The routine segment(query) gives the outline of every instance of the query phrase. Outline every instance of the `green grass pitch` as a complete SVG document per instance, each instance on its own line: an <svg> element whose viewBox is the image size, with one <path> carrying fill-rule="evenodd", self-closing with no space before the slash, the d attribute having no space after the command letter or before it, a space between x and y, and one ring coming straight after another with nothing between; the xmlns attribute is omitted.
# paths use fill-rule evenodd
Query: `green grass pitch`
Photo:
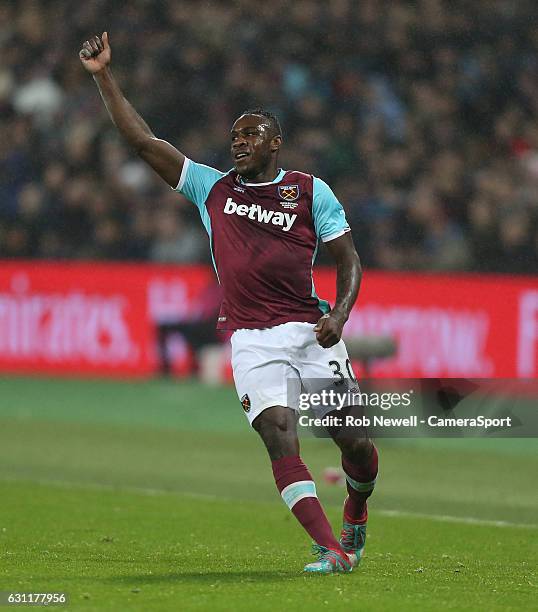
<svg viewBox="0 0 538 612"><path fill-rule="evenodd" d="M490 440L380 441L381 469L378 487L372 499L366 555L352 575L304 576L301 567L310 560L309 541L277 495L262 444L248 427L232 388L208 388L192 382L122 382L5 378L0 380L0 591L69 593L69 610L304 610L308 608L334 610L538 610L538 445L535 440ZM336 531L340 525L343 488L322 483L322 468L338 465L337 451L329 440L304 439L303 455L318 483L318 492Z"/></svg>

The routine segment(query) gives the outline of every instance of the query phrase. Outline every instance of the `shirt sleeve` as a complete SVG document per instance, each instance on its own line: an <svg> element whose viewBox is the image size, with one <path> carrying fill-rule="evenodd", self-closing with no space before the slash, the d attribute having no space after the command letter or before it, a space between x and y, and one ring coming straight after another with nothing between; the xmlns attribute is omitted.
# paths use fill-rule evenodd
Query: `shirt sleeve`
<svg viewBox="0 0 538 612"><path fill-rule="evenodd" d="M313 182L313 204L312 208L313 218L316 234L323 242L328 242L337 238L350 231L345 215L344 209L328 185L321 179L314 177Z"/></svg>
<svg viewBox="0 0 538 612"><path fill-rule="evenodd" d="M209 166L194 162L186 157L185 159L180 178L177 187L174 189L183 195L200 209L204 206L210 191L217 181L221 179L225 174Z"/></svg>

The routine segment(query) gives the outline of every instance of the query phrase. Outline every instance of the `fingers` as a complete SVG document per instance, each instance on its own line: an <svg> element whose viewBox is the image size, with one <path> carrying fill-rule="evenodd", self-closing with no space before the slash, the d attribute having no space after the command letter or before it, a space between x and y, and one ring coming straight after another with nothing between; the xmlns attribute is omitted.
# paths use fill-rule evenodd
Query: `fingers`
<svg viewBox="0 0 538 612"><path fill-rule="evenodd" d="M321 331L324 325L328 318L328 315L323 315L319 320L314 329L315 332L317 332Z"/></svg>
<svg viewBox="0 0 538 612"><path fill-rule="evenodd" d="M89 42L93 51L94 55L98 55L103 49L103 45L101 40L98 36L94 36Z"/></svg>
<svg viewBox="0 0 538 612"><path fill-rule="evenodd" d="M329 348L333 346L339 342L339 337L335 333L328 331L330 332L318 334L317 337L318 344L323 348Z"/></svg>
<svg viewBox="0 0 538 612"><path fill-rule="evenodd" d="M326 348L331 345L328 344L330 341L332 333L331 329L323 322L320 330L316 334L316 338L318 342L322 347Z"/></svg>
<svg viewBox="0 0 538 612"><path fill-rule="evenodd" d="M84 60L88 60L92 58L93 54L93 51L88 41L84 41L81 51L79 53L79 57Z"/></svg>
<svg viewBox="0 0 538 612"><path fill-rule="evenodd" d="M109 33L105 31L102 35L102 40L104 47L104 49L108 49L109 47L108 34Z"/></svg>
<svg viewBox="0 0 538 612"><path fill-rule="evenodd" d="M332 335L329 332L325 333L322 332L316 336L319 345L323 347L323 348L327 348L336 342L333 341Z"/></svg>
<svg viewBox="0 0 538 612"><path fill-rule="evenodd" d="M89 59L98 55L104 50L104 46L102 41L99 36L95 36L88 40L83 43L83 47L79 54L81 58L85 59Z"/></svg>
<svg viewBox="0 0 538 612"><path fill-rule="evenodd" d="M90 45L89 44L87 40L83 45L83 46L79 54L80 59L84 61L85 60L89 60L93 57L93 52Z"/></svg>
<svg viewBox="0 0 538 612"><path fill-rule="evenodd" d="M327 316L323 316L318 322L314 330L316 333L316 338L319 344L324 348L328 348L338 343L340 339L341 330L337 324Z"/></svg>

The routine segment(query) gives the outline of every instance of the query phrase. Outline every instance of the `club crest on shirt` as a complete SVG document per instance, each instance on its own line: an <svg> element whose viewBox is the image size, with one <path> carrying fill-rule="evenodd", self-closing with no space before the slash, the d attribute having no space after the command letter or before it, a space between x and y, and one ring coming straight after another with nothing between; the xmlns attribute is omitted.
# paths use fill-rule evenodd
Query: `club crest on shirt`
<svg viewBox="0 0 538 612"><path fill-rule="evenodd" d="M299 186L300 185L296 184L291 185L278 185L278 195L281 200L288 202L292 202L296 201L299 197L300 193Z"/></svg>
<svg viewBox="0 0 538 612"><path fill-rule="evenodd" d="M249 412L251 408L251 403L248 394L245 394L241 399L241 404L245 413Z"/></svg>

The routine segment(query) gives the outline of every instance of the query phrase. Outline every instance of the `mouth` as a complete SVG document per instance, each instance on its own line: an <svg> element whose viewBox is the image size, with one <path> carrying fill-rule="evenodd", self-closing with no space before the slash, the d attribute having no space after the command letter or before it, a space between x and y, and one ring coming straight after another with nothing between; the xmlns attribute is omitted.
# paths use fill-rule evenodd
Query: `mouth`
<svg viewBox="0 0 538 612"><path fill-rule="evenodd" d="M250 153L243 151L233 154L235 155L233 156L235 161L240 161L250 157Z"/></svg>

